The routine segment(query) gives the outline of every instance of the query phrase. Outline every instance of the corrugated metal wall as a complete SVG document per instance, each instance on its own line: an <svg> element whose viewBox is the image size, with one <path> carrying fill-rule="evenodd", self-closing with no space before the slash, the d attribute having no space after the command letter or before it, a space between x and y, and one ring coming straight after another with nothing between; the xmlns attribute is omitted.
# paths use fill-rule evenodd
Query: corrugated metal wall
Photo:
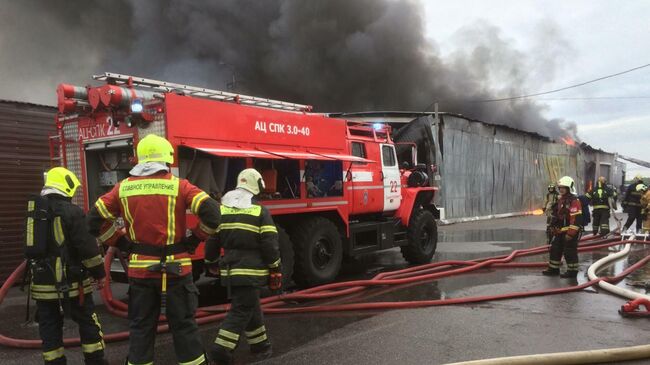
<svg viewBox="0 0 650 365"><path fill-rule="evenodd" d="M578 167L578 148L550 142L541 137L502 127L469 120L456 115L441 114L437 120L431 118L433 133L437 140L436 159L438 163L441 179L438 183L440 188L436 203L445 209L445 219L452 219L482 217L535 210L542 207L547 185L565 175L573 176L578 184L578 190L584 189L579 182L583 180Z"/></svg>
<svg viewBox="0 0 650 365"><path fill-rule="evenodd" d="M50 167L48 135L55 132L54 116L56 109L52 107L0 100L0 252L0 282L4 280L23 259L23 219L25 212L27 195L40 192L43 181L43 172Z"/></svg>

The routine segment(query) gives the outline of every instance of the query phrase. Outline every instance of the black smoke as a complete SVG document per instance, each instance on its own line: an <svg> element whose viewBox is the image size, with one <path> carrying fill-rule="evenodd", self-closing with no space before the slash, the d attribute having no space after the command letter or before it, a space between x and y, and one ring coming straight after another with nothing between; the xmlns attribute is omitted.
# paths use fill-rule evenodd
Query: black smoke
<svg viewBox="0 0 650 365"><path fill-rule="evenodd" d="M533 91L540 78L552 78L556 57L531 60L500 34L498 28L480 23L462 29L458 34L456 51L443 57L433 42L425 36L424 11L419 3L407 0L223 0L219 1L145 0L86 1L81 0L0 0L0 80L0 98L53 103L55 85L60 82L87 84L90 74L111 71L220 89L231 88L239 92L314 105L316 111L423 110L437 100L441 110L463 114L471 118L502 124L556 138L574 132L565 122L543 118L545 106L532 101L481 102L488 99ZM563 44L561 35L552 27L543 31L544 44Z"/></svg>

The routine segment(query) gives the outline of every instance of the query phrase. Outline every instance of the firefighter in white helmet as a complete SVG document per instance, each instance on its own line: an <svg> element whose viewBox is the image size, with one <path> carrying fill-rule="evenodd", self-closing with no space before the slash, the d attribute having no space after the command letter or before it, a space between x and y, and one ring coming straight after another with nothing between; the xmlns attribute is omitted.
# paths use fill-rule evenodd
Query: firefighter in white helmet
<svg viewBox="0 0 650 365"><path fill-rule="evenodd" d="M623 231L629 230L636 219L636 232L640 231L642 227L641 208L641 204L640 200L642 195L643 195L639 189L639 186L644 185L642 176L638 173L635 177L632 183L628 186L622 204L628 215L627 221L624 225Z"/></svg>
<svg viewBox="0 0 650 365"><path fill-rule="evenodd" d="M239 342L241 336L246 338L251 351L261 357L268 357L271 353L271 346L263 321L259 298L261 286L268 285L271 290L280 290L282 281L277 229L268 210L256 202L254 197L264 189L264 181L259 172L250 168L242 171L238 177L236 189L225 194L221 201L220 211L221 221L216 233L206 243L205 263L209 271L220 276L222 285L227 287L229 296L232 300L231 308L218 331L211 354L212 360L219 364L232 364L232 354Z"/></svg>
<svg viewBox="0 0 650 365"><path fill-rule="evenodd" d="M546 276L555 276L560 275L560 268L563 255L567 265L567 271L560 276L564 278L576 278L579 267L577 246L582 225L582 207L580 202L576 195L575 184L573 179L568 176L564 176L559 180L557 184L560 195L558 201L553 207L551 229L553 236L551 242L549 263L547 269L542 272Z"/></svg>

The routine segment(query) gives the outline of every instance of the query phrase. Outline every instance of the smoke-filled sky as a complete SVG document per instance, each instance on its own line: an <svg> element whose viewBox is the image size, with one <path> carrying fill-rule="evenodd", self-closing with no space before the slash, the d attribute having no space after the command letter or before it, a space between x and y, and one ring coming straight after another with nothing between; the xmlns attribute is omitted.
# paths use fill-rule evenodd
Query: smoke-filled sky
<svg viewBox="0 0 650 365"><path fill-rule="evenodd" d="M575 132L576 124L581 138L599 147L649 160L647 143L633 141L640 135L619 127L638 117L647 134L649 99L644 102L614 102L531 100L489 103L475 101L552 89L650 62L650 53L647 49L649 2L630 2L623 5L612 2L463 1L357 0L223 0L219 1L141 0L86 1L80 0L0 0L0 98L54 104L56 84L63 82L85 85L93 73L110 71L222 89L235 78L235 91L314 105L317 111L422 110L437 100L441 110L556 137ZM644 93L649 94L650 69L557 96L615 96ZM609 139L598 139L602 123L613 123L629 144L612 143L612 130L606 129ZM633 142L637 148L624 151Z"/></svg>

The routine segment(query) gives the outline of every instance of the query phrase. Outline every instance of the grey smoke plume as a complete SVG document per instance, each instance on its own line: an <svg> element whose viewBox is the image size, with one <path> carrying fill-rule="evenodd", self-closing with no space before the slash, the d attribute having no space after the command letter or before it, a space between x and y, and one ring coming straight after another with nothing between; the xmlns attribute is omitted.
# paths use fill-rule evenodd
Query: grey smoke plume
<svg viewBox="0 0 650 365"><path fill-rule="evenodd" d="M457 37L458 49L444 58L425 37L423 11L418 2L406 0L242 0L200 1L166 0L66 1L0 0L0 98L53 103L55 86L60 82L87 84L89 74L111 71L221 89L229 82L239 92L315 105L316 111L423 110L434 101L439 101L441 110L460 113L472 118L502 124L556 138L576 131L574 126L568 129L564 121L548 121L543 117L544 105L524 100L483 104L474 101L521 93L542 78L552 79L558 57L529 60L500 34L498 28L483 23L461 30ZM539 33L558 41L542 43L555 45L558 55L569 46L553 27Z"/></svg>

